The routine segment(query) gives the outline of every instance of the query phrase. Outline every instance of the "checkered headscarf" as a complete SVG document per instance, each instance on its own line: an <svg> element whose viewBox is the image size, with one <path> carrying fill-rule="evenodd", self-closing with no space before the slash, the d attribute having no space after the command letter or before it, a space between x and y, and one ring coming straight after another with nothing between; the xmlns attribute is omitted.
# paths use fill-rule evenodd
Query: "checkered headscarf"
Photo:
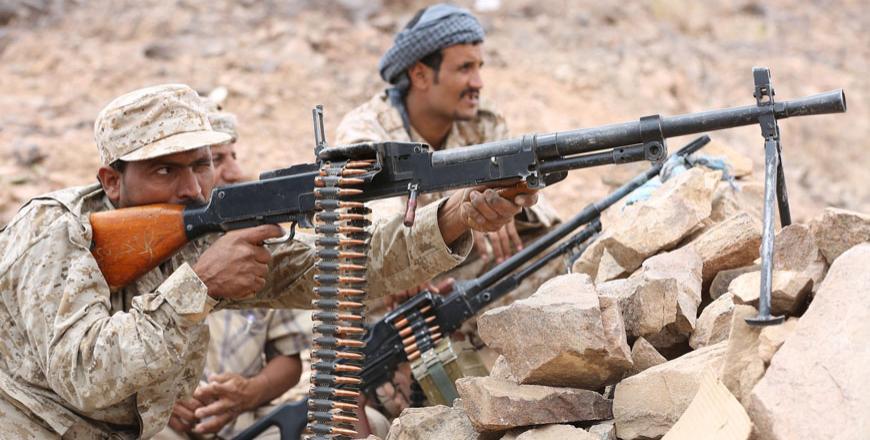
<svg viewBox="0 0 870 440"><path fill-rule="evenodd" d="M410 86L406 71L416 62L427 55L443 48L458 44L466 44L483 41L485 33L479 22L468 10L447 4L438 4L424 9L417 20L412 22L395 37L394 45L388 50L379 63L379 70L382 78L403 92Z"/></svg>

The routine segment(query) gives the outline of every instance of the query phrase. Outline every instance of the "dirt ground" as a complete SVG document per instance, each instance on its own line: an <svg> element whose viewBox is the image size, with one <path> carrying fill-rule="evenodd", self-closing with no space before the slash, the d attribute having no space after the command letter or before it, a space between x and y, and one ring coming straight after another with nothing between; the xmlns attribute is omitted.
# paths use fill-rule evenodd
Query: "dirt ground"
<svg viewBox="0 0 870 440"><path fill-rule="evenodd" d="M343 114L384 88L376 69L379 57L391 44L392 36L424 2L395 0L260 1L152 0L121 1L7 0L0 2L0 224L8 220L28 197L62 187L93 182L98 162L91 134L97 112L114 97L138 87L169 82L185 82L203 93L222 85L230 90L226 107L239 115L242 163L252 176L261 171L312 160L311 106L324 103L329 139ZM751 66L770 66L779 100L842 88L847 92L848 114L783 120L784 162L793 210L798 221L812 217L828 204L870 213L870 61L870 13L864 1L742 0L703 2L652 0L647 2L478 0L477 5L497 8L476 11L487 29L484 95L494 100L506 115L513 134L562 130L633 120L655 112L665 115L753 104ZM546 193L565 216L608 191L602 176L630 174L607 167L576 172ZM760 174L764 151L757 126L712 133L717 138L755 161L756 177ZM676 138L670 145L677 148L686 140Z"/></svg>

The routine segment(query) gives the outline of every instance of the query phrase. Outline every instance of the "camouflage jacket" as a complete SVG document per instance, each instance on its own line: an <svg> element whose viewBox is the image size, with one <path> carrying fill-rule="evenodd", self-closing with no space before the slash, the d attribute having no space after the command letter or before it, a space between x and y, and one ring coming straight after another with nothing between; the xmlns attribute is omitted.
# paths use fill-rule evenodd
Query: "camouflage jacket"
<svg viewBox="0 0 870 440"><path fill-rule="evenodd" d="M345 115L336 131L336 144L345 145L354 143L391 140L410 142L426 142L412 126L410 136L404 127L400 113L389 101L386 91L375 96L367 102ZM503 115L488 101L482 98L477 117L469 121L459 121L454 123L444 143L444 149L450 149L505 139L510 135ZM559 221L556 213L539 194L539 203L525 211L524 218L517 223L518 230L540 227L549 227ZM391 198L377 201L369 204L377 216L392 216L403 212L408 198ZM444 197L447 193L431 193L418 196L418 205L422 206Z"/></svg>
<svg viewBox="0 0 870 440"><path fill-rule="evenodd" d="M0 311L0 400L6 400L48 431L61 435L85 423L100 432L123 433L124 437L151 437L167 424L176 397L190 394L202 375L209 335L204 318L213 307L248 308L259 307L308 308L313 297L314 253L312 247L295 240L272 247L273 260L265 289L245 301L217 301L207 295L207 290L188 264L193 264L215 236L191 242L168 261L118 292L111 293L90 251L92 232L87 214L112 208L99 185L66 189L30 200L0 233L0 293L3 302ZM398 217L389 221L378 220L373 227L368 282L372 293L406 289L460 263L472 247L469 233L455 243L452 250L443 242L437 222L437 206L420 211L416 225L406 229Z"/></svg>

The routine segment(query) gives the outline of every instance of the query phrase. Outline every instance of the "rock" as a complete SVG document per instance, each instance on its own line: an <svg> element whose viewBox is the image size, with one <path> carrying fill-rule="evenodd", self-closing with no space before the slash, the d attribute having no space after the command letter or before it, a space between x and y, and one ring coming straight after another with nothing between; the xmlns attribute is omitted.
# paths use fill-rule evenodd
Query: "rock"
<svg viewBox="0 0 870 440"><path fill-rule="evenodd" d="M759 356L766 366L769 365L773 357L787 338L791 336L797 328L798 318L790 318L779 325L764 327L759 335L758 352Z"/></svg>
<svg viewBox="0 0 870 440"><path fill-rule="evenodd" d="M737 268L751 264L759 255L759 248L761 241L761 223L746 212L741 212L713 226L696 239L690 243L698 252L703 262L702 278L704 288L708 287L717 273L724 270Z"/></svg>
<svg viewBox="0 0 870 440"><path fill-rule="evenodd" d="M807 297L812 289L812 279L802 273L792 271L774 270L773 275L771 293L771 313L775 315L785 314L794 315L805 306ZM734 279L729 287L729 291L734 295L733 300L735 304L747 304L758 308L758 302L760 291L760 270L744 274Z"/></svg>
<svg viewBox="0 0 870 440"><path fill-rule="evenodd" d="M693 330L701 297L701 259L693 247L685 247L674 251L656 255L643 263L643 267L627 280L615 280L601 285L602 296L616 297L619 302L628 335L633 338L643 337L658 349L666 348L687 341Z"/></svg>
<svg viewBox="0 0 870 440"><path fill-rule="evenodd" d="M382 440L381 438L373 434L370 434L367 438L366 436L366 440Z"/></svg>
<svg viewBox="0 0 870 440"><path fill-rule="evenodd" d="M727 292L732 281L739 276L746 273L760 270L760 265L751 265L738 268L720 271L713 279L708 290L708 295L710 299L714 300Z"/></svg>
<svg viewBox="0 0 870 440"><path fill-rule="evenodd" d="M704 370L708 368L718 370L724 357L726 346L724 342L697 350L663 364L656 366L623 380L616 386L613 410L616 429L619 438L626 440L657 438L665 434L680 417L693 399L698 390Z"/></svg>
<svg viewBox="0 0 870 440"><path fill-rule="evenodd" d="M759 438L776 440L801 438L851 440L866 439L870 429L870 378L867 374L867 367L870 363L870 346L866 343L870 330L870 274L867 269L870 258L870 243L858 245L843 253L833 262L813 301L788 338L775 355L765 375L752 391L749 411ZM819 423L818 415L824 415L824 423Z"/></svg>
<svg viewBox="0 0 870 440"><path fill-rule="evenodd" d="M611 420L600 423L591 426L588 431L591 434L595 435L597 440L617 440L616 432L614 422Z"/></svg>
<svg viewBox="0 0 870 440"><path fill-rule="evenodd" d="M728 339L729 332L731 325L731 317L734 307L733 294L726 293L715 300L704 309L696 322L695 328L689 340L689 344L694 350L708 345L719 343Z"/></svg>
<svg viewBox="0 0 870 440"><path fill-rule="evenodd" d="M420 440L437 439L464 440L481 440L485 439L474 428L463 410L441 405L423 408L408 408L402 411L401 415L393 421L385 440Z"/></svg>
<svg viewBox="0 0 870 440"><path fill-rule="evenodd" d="M813 280L813 290L817 289L825 275L827 268L826 260L816 245L815 238L808 226L800 224L791 224L782 229L776 236L774 243L774 270L789 270L801 272Z"/></svg>
<svg viewBox="0 0 870 440"><path fill-rule="evenodd" d="M751 433L752 423L748 415L742 406L716 376L715 372L709 369L704 372L699 389L689 406L680 418L661 440L694 440L698 439L713 440L746 440Z"/></svg>
<svg viewBox="0 0 870 440"><path fill-rule="evenodd" d="M536 385L521 385L490 377L475 377L456 380L456 385L466 411L471 422L478 431L485 432L502 431L520 426L602 420L612 418L611 401L596 392L582 389L552 387Z"/></svg>
<svg viewBox="0 0 870 440"><path fill-rule="evenodd" d="M720 140L714 139L703 148L703 155L713 158L721 158L727 163L729 175L736 178L747 176L752 173L753 167L753 162L751 158L738 152L731 147L725 144Z"/></svg>
<svg viewBox="0 0 870 440"><path fill-rule="evenodd" d="M511 371L506 359L500 354L496 359L490 372L490 377L504 380L516 383L518 382Z"/></svg>
<svg viewBox="0 0 870 440"><path fill-rule="evenodd" d="M143 50L143 54L146 58L164 61L170 61L176 58L178 50L174 46L168 43L157 42L147 45Z"/></svg>
<svg viewBox="0 0 870 440"><path fill-rule="evenodd" d="M870 241L870 215L829 207L820 218L813 219L810 223L810 229L821 252L829 264L833 262L842 253L859 243Z"/></svg>
<svg viewBox="0 0 870 440"><path fill-rule="evenodd" d="M632 346L631 355L633 363L632 375L640 372L657 365L667 362L667 359L658 352L647 340L642 337L639 337Z"/></svg>
<svg viewBox="0 0 870 440"><path fill-rule="evenodd" d="M619 380L631 366L630 352L622 325L622 321L607 308L603 310L596 289L587 275L571 274L557 277L546 282L530 297L487 312L478 319L478 329L483 340L506 360L513 375L520 383L575 387L595 389Z"/></svg>
<svg viewBox="0 0 870 440"><path fill-rule="evenodd" d="M648 200L626 207L618 223L608 226L597 240L578 258L573 267L574 273L587 273L599 282L607 281L621 275L613 267L621 267L625 273L632 272L640 266L644 260L662 250L669 250L701 225L702 221L710 217L712 196L718 181L721 176L720 172L706 171L700 168L693 168L667 181ZM598 277L599 265L606 251L612 261L606 264L607 272Z"/></svg>
<svg viewBox="0 0 870 440"><path fill-rule="evenodd" d="M730 391L744 406L748 406L749 393L765 372L766 366L758 354L758 338L762 327L748 325L744 319L757 316L757 311L754 307L746 305L736 305L733 311L727 348L720 375L723 383Z"/></svg>
<svg viewBox="0 0 870 440"><path fill-rule="evenodd" d="M511 432L504 436L501 440L570 440L598 440L598 437L582 429L574 427L570 425L547 425L540 427L533 428L523 432L515 433Z"/></svg>

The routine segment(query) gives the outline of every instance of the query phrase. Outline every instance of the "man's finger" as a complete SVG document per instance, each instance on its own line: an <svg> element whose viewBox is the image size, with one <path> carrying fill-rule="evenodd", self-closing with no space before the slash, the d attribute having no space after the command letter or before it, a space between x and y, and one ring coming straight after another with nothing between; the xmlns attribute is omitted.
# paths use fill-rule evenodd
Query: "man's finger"
<svg viewBox="0 0 870 440"><path fill-rule="evenodd" d="M485 234L478 231L474 231L472 235L473 236L474 246L478 254L485 264L492 259L492 254L487 244Z"/></svg>
<svg viewBox="0 0 870 440"><path fill-rule="evenodd" d="M202 434L219 432L224 426L236 417L236 415L232 413L224 414L211 418L196 425L194 429L194 432Z"/></svg>
<svg viewBox="0 0 870 440"><path fill-rule="evenodd" d="M492 247L496 263L500 263L504 258L504 253L501 242L499 236L497 232L493 232L486 234Z"/></svg>
<svg viewBox="0 0 870 440"><path fill-rule="evenodd" d="M523 244L521 239L518 233L515 222L512 221L506 225L506 230L510 239L515 246L515 250L519 251L523 249Z"/></svg>
<svg viewBox="0 0 870 440"><path fill-rule="evenodd" d="M168 424L170 428L176 431L181 432L187 432L191 430L193 424L178 417L173 414L170 418Z"/></svg>
<svg viewBox="0 0 870 440"><path fill-rule="evenodd" d="M263 264L268 264L271 260L271 253L263 246L256 245L253 249L253 257L256 262Z"/></svg>
<svg viewBox="0 0 870 440"><path fill-rule="evenodd" d="M470 196L471 203L473 208L488 221L494 221L499 219L500 214L490 206L486 199L486 197L474 191Z"/></svg>
<svg viewBox="0 0 870 440"><path fill-rule="evenodd" d="M491 189L484 192L484 197L487 207L498 213L499 217L512 217L520 211L522 207L509 200L498 195L497 191Z"/></svg>
<svg viewBox="0 0 870 440"><path fill-rule="evenodd" d="M442 280L435 285L442 294L447 294L451 292L453 288L455 281L455 280L452 276Z"/></svg>
<svg viewBox="0 0 870 440"><path fill-rule="evenodd" d="M518 205L523 207L528 208L536 204L538 199L537 191L533 193L526 193L517 195L513 200L514 203Z"/></svg>
<svg viewBox="0 0 870 440"><path fill-rule="evenodd" d="M284 235L284 231L280 226L272 224L267 224L251 228L243 229L241 235L244 240L252 244L261 245L264 240L271 238L277 238Z"/></svg>
<svg viewBox="0 0 870 440"><path fill-rule="evenodd" d="M197 408L190 408L184 405L178 404L173 407L173 415L187 422L194 421L197 419L195 416L194 412Z"/></svg>
<svg viewBox="0 0 870 440"><path fill-rule="evenodd" d="M232 410L235 405L227 399L220 399L204 407L197 409L195 413L196 418L201 419L212 416L218 415Z"/></svg>
<svg viewBox="0 0 870 440"><path fill-rule="evenodd" d="M511 241L507 229L509 223L503 227L496 232L497 236L499 237L499 241L502 247L503 255L503 259L507 259L514 253L511 245Z"/></svg>

